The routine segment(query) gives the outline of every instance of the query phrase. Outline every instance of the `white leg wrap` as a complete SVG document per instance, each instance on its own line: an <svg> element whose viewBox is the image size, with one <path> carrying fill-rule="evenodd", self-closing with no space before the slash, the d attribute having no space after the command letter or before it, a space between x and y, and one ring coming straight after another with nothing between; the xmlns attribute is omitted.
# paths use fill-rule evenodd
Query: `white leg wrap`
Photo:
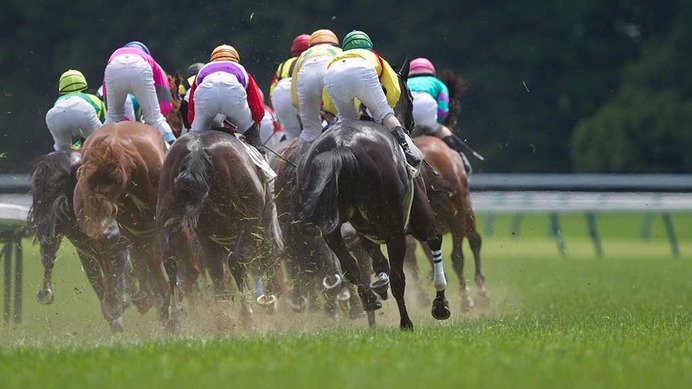
<svg viewBox="0 0 692 389"><path fill-rule="evenodd" d="M432 251L433 256L434 284L436 291L439 292L446 290L447 283L444 272L441 251Z"/></svg>

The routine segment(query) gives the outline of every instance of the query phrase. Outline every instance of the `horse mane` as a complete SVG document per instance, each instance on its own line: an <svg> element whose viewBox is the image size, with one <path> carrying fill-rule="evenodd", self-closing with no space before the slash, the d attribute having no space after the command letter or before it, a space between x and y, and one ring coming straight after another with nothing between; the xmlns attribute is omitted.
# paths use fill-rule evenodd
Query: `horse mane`
<svg viewBox="0 0 692 389"><path fill-rule="evenodd" d="M171 199L170 206L171 213L166 223L166 227L171 226L178 225L182 228L196 229L205 200L207 199L210 188L210 177L208 173L214 170L213 162L210 156L199 141L192 142L190 152L183 159L180 165L180 169L174 180L173 188L170 192Z"/></svg>
<svg viewBox="0 0 692 389"><path fill-rule="evenodd" d="M449 88L449 113L443 124L451 128L452 130L456 127L461 108L461 96L468 88L468 82L463 78L450 69L444 69L440 76L440 80Z"/></svg>
<svg viewBox="0 0 692 389"><path fill-rule="evenodd" d="M323 234L328 234L334 231L339 224L339 199L340 187L345 187L353 183L358 175L358 159L348 147L339 146L331 150L318 154L311 160L303 159L300 164L306 163L310 164L303 171L302 177L298 177L296 188L307 197L301 200L304 206L300 213L299 219L304 223L311 223L320 229Z"/></svg>
<svg viewBox="0 0 692 389"><path fill-rule="evenodd" d="M77 171L78 186L84 200L84 207L79 214L78 221L81 228L92 238L97 238L102 229L100 222L106 219L115 217L119 211L120 199L130 185L131 177L139 165L144 165L144 161L134 148L125 146L133 144L128 140L121 142L109 142L106 138L102 143L94 144L86 150L83 160L84 164Z"/></svg>
<svg viewBox="0 0 692 389"><path fill-rule="evenodd" d="M28 214L28 225L36 234L36 239L42 240L55 236L58 220L74 220L74 213L71 206L73 192L76 184L76 170L78 166L72 166L69 154L55 151L40 158L31 172L32 182L32 204Z"/></svg>

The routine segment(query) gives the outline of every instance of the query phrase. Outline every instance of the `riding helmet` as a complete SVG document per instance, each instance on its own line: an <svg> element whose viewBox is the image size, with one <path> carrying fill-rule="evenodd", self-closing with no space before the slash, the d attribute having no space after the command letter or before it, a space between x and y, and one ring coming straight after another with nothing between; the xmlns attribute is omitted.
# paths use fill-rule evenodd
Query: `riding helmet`
<svg viewBox="0 0 692 389"><path fill-rule="evenodd" d="M373 50L373 44L369 36L365 32L357 30L354 30L345 35L343 42L343 50L362 49Z"/></svg>
<svg viewBox="0 0 692 389"><path fill-rule="evenodd" d="M314 45L326 43L335 46L339 46L339 41L337 37L331 30L325 29L321 29L314 31L310 36L309 47L315 46Z"/></svg>
<svg viewBox="0 0 692 389"><path fill-rule="evenodd" d="M236 49L229 45L223 44L216 47L212 52L210 59L211 62L218 61L229 61L237 63L240 63L240 58L238 53Z"/></svg>
<svg viewBox="0 0 692 389"><path fill-rule="evenodd" d="M436 71L434 65L427 58L419 57L420 58L413 59L410 63L409 76L428 75L435 75Z"/></svg>
<svg viewBox="0 0 692 389"><path fill-rule="evenodd" d="M292 55L295 56L299 55L308 48L310 41L310 35L306 34L302 34L295 37L291 45L290 50Z"/></svg>
<svg viewBox="0 0 692 389"><path fill-rule="evenodd" d="M87 82L84 76L80 71L71 69L62 74L59 80L59 95L76 92L80 92L86 90L88 86Z"/></svg>
<svg viewBox="0 0 692 389"><path fill-rule="evenodd" d="M136 48L141 50L150 55L151 54L148 48L144 43L137 41L132 41L128 43L124 46L127 47Z"/></svg>

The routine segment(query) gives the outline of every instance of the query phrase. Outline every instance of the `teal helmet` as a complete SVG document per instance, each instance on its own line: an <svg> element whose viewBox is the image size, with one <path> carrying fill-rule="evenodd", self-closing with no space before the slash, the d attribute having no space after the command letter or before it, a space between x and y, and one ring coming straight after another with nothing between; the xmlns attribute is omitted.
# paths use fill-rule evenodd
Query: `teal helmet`
<svg viewBox="0 0 692 389"><path fill-rule="evenodd" d="M369 36L363 31L353 30L344 36L342 42L342 46L343 50L359 49L363 49L372 50L373 46L372 42Z"/></svg>

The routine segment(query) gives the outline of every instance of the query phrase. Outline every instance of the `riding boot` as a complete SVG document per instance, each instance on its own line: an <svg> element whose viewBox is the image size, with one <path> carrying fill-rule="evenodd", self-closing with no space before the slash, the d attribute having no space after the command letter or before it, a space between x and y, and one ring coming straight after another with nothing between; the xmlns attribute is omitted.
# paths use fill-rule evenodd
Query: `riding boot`
<svg viewBox="0 0 692 389"><path fill-rule="evenodd" d="M422 161L422 160L413 153L406 139L405 135L405 131L403 127L397 126L390 132L394 137L404 152L406 160L408 164L414 167L418 167Z"/></svg>
<svg viewBox="0 0 692 389"><path fill-rule="evenodd" d="M471 165L468 159L465 155L462 150L462 146L460 142L455 135L450 135L440 139L443 141L452 149L456 151L461 155L467 175L471 174L473 170Z"/></svg>
<svg viewBox="0 0 692 389"><path fill-rule="evenodd" d="M256 148L264 157L265 155L265 151L262 143L260 139L259 127L257 124L253 124L244 134L247 143L252 146Z"/></svg>

